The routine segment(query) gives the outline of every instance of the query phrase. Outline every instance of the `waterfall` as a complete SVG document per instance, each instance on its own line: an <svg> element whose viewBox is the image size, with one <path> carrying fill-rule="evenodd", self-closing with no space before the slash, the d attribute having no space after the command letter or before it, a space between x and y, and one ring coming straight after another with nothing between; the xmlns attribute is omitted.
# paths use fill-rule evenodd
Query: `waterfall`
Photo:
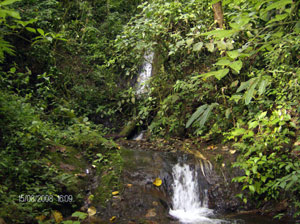
<svg viewBox="0 0 300 224"><path fill-rule="evenodd" d="M208 200L207 189L203 189L199 188L198 181L198 175L197 171L192 169L189 165L186 164L182 165L178 164L173 167L172 172L173 177L174 181L172 186L173 188L173 194L172 201L173 209L170 209L169 213L174 217L178 218L180 222L185 223L202 224L215 223L223 223L222 220L214 219L210 218L213 214L213 210L208 208ZM203 192L198 192L201 190ZM199 196L202 195L202 198Z"/></svg>
<svg viewBox="0 0 300 224"><path fill-rule="evenodd" d="M154 56L154 52L146 52L144 56L144 62L142 66L141 72L139 74L137 82L138 83L136 93L138 94L136 95L140 95L147 92L147 82L150 78L152 74L152 64Z"/></svg>

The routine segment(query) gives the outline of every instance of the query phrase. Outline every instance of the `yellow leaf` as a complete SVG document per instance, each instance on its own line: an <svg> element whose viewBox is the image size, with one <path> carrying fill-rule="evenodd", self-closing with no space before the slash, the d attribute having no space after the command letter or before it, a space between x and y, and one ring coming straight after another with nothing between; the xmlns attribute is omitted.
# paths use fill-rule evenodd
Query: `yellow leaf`
<svg viewBox="0 0 300 224"><path fill-rule="evenodd" d="M117 216L113 216L110 218L110 222L111 222L115 221L116 217Z"/></svg>
<svg viewBox="0 0 300 224"><path fill-rule="evenodd" d="M42 221L47 217L43 215L39 215L41 216L37 216L36 219L40 221Z"/></svg>
<svg viewBox="0 0 300 224"><path fill-rule="evenodd" d="M97 211L95 207L91 206L92 207L88 208L88 212L87 210L89 216L94 216L95 215Z"/></svg>
<svg viewBox="0 0 300 224"><path fill-rule="evenodd" d="M112 192L112 195L114 196L119 194L119 191L116 191Z"/></svg>
<svg viewBox="0 0 300 224"><path fill-rule="evenodd" d="M153 183L154 185L158 187L161 186L162 182L163 181L159 178L156 178Z"/></svg>
<svg viewBox="0 0 300 224"><path fill-rule="evenodd" d="M132 184L127 184L127 185L129 188L132 187Z"/></svg>
<svg viewBox="0 0 300 224"><path fill-rule="evenodd" d="M62 214L58 211L53 211L53 213L52 213L54 217L56 223L60 223L63 219L63 218Z"/></svg>

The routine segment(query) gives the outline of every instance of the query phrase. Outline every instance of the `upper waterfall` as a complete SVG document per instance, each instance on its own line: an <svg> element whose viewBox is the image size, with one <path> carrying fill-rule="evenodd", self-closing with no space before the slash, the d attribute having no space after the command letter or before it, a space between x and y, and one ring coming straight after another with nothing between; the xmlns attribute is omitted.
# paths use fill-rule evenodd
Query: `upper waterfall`
<svg viewBox="0 0 300 224"><path fill-rule="evenodd" d="M152 64L154 56L154 52L146 52L144 56L144 62L142 66L142 68L138 76L137 83L137 88L136 92L138 96L139 95L147 92L147 82L150 78L152 74Z"/></svg>

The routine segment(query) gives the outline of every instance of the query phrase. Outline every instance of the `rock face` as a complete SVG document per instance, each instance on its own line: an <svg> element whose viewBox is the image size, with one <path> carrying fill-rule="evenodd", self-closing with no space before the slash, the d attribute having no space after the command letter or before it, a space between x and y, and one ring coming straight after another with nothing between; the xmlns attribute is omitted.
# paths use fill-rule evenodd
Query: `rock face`
<svg viewBox="0 0 300 224"><path fill-rule="evenodd" d="M97 210L101 212L101 216L107 220L111 217L116 216L119 223L126 223L130 222L135 223L180 223L169 215L169 211L172 206L172 197L173 193L172 186L173 182L172 171L173 166L178 163L183 163L188 164L195 169L197 169L199 187L204 188L208 190L209 204L209 208L221 211L236 211L241 203L235 196L239 190L238 186L231 183L230 176L234 175L232 170L219 172L213 169L211 164L204 162L202 163L191 154L185 154L181 152L172 152L152 151L132 149L133 150L123 150L122 155L124 162L124 166L122 180L124 188L120 195L114 196L108 204L106 208L98 208ZM162 180L162 186L156 186L152 183L157 177Z"/></svg>

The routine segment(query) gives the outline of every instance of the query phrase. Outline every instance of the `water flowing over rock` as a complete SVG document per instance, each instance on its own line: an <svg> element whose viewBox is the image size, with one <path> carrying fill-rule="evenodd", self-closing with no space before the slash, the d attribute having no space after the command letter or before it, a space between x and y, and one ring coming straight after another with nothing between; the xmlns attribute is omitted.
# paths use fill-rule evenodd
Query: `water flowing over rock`
<svg viewBox="0 0 300 224"><path fill-rule="evenodd" d="M179 165L181 164L177 164L172 168L173 176L173 192L172 203L173 209L170 209L170 215L174 216L184 223L219 223L223 222L220 220L209 218L214 214L213 210L208 208L208 198L207 189L202 186L198 186L198 175L197 171L192 168L187 164ZM202 198L199 197L202 195ZM199 191L202 190L202 192Z"/></svg>
<svg viewBox="0 0 300 224"><path fill-rule="evenodd" d="M150 78L152 74L152 64L154 56L154 52L146 52L144 56L144 62L142 66L141 72L139 74L137 81L137 88L136 92L138 96L147 92L147 82Z"/></svg>

